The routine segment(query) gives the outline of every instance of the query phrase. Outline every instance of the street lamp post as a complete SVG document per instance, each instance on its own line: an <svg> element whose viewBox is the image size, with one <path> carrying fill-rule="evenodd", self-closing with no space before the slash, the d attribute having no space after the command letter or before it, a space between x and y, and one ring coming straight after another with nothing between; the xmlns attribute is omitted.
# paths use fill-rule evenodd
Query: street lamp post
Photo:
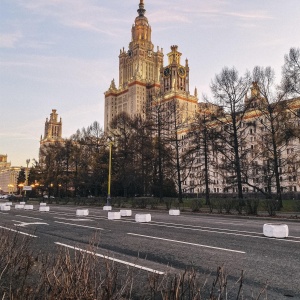
<svg viewBox="0 0 300 300"><path fill-rule="evenodd" d="M30 162L30 159L27 159L26 162L27 167L26 165L25 175L25 186L28 186L28 166ZM26 197L26 189L24 192L24 197Z"/></svg>
<svg viewBox="0 0 300 300"><path fill-rule="evenodd" d="M107 201L106 205L108 206L110 205L111 195L111 173L112 157L112 147L113 143L111 140L109 143L109 162L108 179L108 186Z"/></svg>

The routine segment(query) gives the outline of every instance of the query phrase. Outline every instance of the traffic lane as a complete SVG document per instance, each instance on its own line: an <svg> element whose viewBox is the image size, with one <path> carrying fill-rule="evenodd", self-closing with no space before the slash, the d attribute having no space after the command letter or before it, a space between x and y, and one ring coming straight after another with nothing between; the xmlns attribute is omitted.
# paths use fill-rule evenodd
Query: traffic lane
<svg viewBox="0 0 300 300"><path fill-rule="evenodd" d="M270 283L270 289L281 292L281 298L284 293L297 293L298 279L296 274L300 273L298 258L299 244L286 244L284 240L280 240L265 238L254 240L248 237L239 237L235 244L242 243L247 250L246 256L241 256L229 255L225 252L194 247L190 245L176 243L176 245L169 241L156 240L153 242L151 238L150 241L138 239L135 241L131 240L126 243L126 238L122 239L122 246L138 252L146 257L156 260L158 255L159 262L172 264L173 267L181 268L184 266L192 265L203 270L214 270L216 266L225 263L229 270L237 275L242 270L246 270L248 280L250 284L263 284L268 280ZM213 234L206 234L205 238L201 233L202 239L210 244ZM219 242L226 242L226 239L218 237ZM165 238L167 234L174 234L167 231L163 231ZM152 253L156 253L157 257L150 257ZM195 242L195 234L193 233L192 237ZM186 231L182 239L187 236ZM162 231L157 230L156 234ZM145 233L145 227L142 232ZM295 277L291 279L291 275Z"/></svg>
<svg viewBox="0 0 300 300"><path fill-rule="evenodd" d="M169 222L187 224L194 226L206 226L211 228L213 226L219 229L223 229L252 231L254 232L261 233L263 232L263 226L265 223L286 224L289 226L290 235L292 235L300 238L300 222L296 222L292 221L277 219L268 219L262 220L248 219L246 216L244 220L243 218L231 216L225 218L217 215L215 216L204 216L200 215L195 217L194 215L188 214L182 214L179 216L168 216L165 214L160 213L156 213L152 215L152 220L156 221L165 222Z"/></svg>
<svg viewBox="0 0 300 300"><path fill-rule="evenodd" d="M289 280L284 281L288 284L283 285L279 277L282 272L281 268L277 269L273 262L268 266L264 265L265 260L254 260L252 258L246 264L247 259L235 257L228 259L214 251L196 250L191 247L187 247L181 244L175 246L169 243L164 243L159 245L159 242L149 243L147 241L138 239L134 241L127 238L121 231L122 227L112 231L119 233L119 238L115 238L108 242L103 238L100 246L116 252L122 252L132 256L139 254L140 257L147 258L147 260L157 261L165 265L171 265L177 268L182 269L188 266L194 266L199 272L211 272L216 269L216 265L225 263L234 281L238 279L241 270L246 270L247 275L245 282L251 287L256 286L257 288L262 287L267 280L271 281L269 289L280 294L279 298L285 293L296 293L296 287L295 283L289 284ZM109 221L112 229L116 224L121 223L118 221ZM266 273L266 267L271 267L270 271ZM260 272L257 272L257 266L261 266ZM253 255L254 259L258 256L257 255ZM298 274L297 270L293 273ZM118 240L117 244L113 243Z"/></svg>
<svg viewBox="0 0 300 300"><path fill-rule="evenodd" d="M170 227L171 229L174 225L157 224L154 224L153 222L148 224L152 226L156 226L168 228L168 231L170 231ZM201 231L206 232L206 231L211 234L212 230L202 229L198 229L192 228L192 232L193 230L194 232ZM234 239L230 238L225 240L228 241L233 241L233 246L241 244L238 242L240 241L234 241ZM209 246L220 247L219 242L215 243L217 244L215 244ZM240 234L238 233L231 233L229 235L233 236L237 236ZM220 235L224 234L224 233L217 231L213 233L222 234ZM194 240L195 235L196 234L192 233L192 239ZM187 230L191 230L190 228L182 228L186 231ZM171 236L172 237L166 237L169 238L169 239L173 237L173 233ZM225 233L225 235L228 235L228 233ZM204 240L205 241L208 239L206 238ZM186 238L186 235L183 237ZM93 229L95 228L91 228L89 229ZM227 248L229 248L228 246L227 244ZM122 229L125 227L121 226L124 227L120 229ZM184 238L183 241L185 241ZM200 241L201 243L202 241L202 240ZM191 240L190 243L192 243ZM71 213L70 216L72 215ZM110 222L112 221L107 221ZM175 229L177 228L176 226ZM144 234L144 229L143 232ZM263 237L258 237L261 238ZM210 241L212 240L211 238ZM120 230L119 228L118 230ZM243 234L242 235L243 237Z"/></svg>
<svg viewBox="0 0 300 300"><path fill-rule="evenodd" d="M107 234L106 242L111 243L110 240L117 238L112 235L109 229L104 232L100 232L102 229L96 224L93 226L84 225L73 223L57 221L48 216L47 224L30 223L23 222L23 215L15 216L9 220L11 224L6 223L6 228L10 228L13 234L18 231L13 229L16 225L20 224L25 227L17 227L20 234L34 232L36 238L34 244L36 248L45 253L49 252L53 253L57 252L57 247L61 247L73 249L78 246L78 250L86 251L88 249L93 248L93 252L97 247L97 251L100 257L111 260L120 264L134 267L135 268L149 272L162 274L167 271L167 267L154 262L141 260L135 252L134 255L127 256L126 251L113 252L110 248L101 248L101 241L106 234ZM20 221L16 220L19 216Z"/></svg>
<svg viewBox="0 0 300 300"><path fill-rule="evenodd" d="M180 229L187 230L191 230L195 232L195 234L200 231L205 232L210 232L208 233L215 231L215 233L219 234L223 234L233 236L241 235L241 236L245 235L246 236L250 234L252 237L252 233L247 234L249 233L241 232L243 233L237 232L230 232L222 233L223 227L219 230L214 227L210 228L193 228L184 228L184 227ZM179 228L176 226L182 226L182 224L180 224L172 223L172 225L164 223L158 223L152 222L147 225L149 226L153 226L166 228L169 231L171 227ZM75 218L70 220L80 220L76 218L74 213L74 216L72 210L71 213L63 214L63 216L59 216L53 217L55 218L63 220L69 220L69 218ZM102 218L108 222L112 222L110 221L106 220L107 216L99 217L99 211L98 211L96 212L97 216L92 216L91 214L90 218ZM217 242L217 244L210 245L212 246L219 247L219 242ZM136 224L133 219L126 221L128 222L134 222L132 223ZM234 241L233 246L240 243ZM52 216L56 214L54 211L50 216ZM27 211L28 215L29 214L34 212L31 212ZM45 217L50 215L44 214ZM262 238L260 233L259 232L260 237L258 238ZM228 239L228 241L232 241L232 239ZM193 237L194 239L194 235L193 233ZM90 222L90 219L86 219L89 220ZM24 210L23 213L25 212ZM60 211L59 214L60 215Z"/></svg>
<svg viewBox="0 0 300 300"><path fill-rule="evenodd" d="M151 226L164 227L169 228L168 230L173 227L178 228L185 230L191 230L196 232L201 231L206 232L204 231L212 232L214 231L221 235L223 231L225 235L230 235L234 236L238 235L245 236L257 234L261 237L261 232L255 232L253 228L250 229L253 231L246 231L235 229L236 230L228 229L228 232L224 225L222 228L216 227L201 226L194 223L190 227L182 222L183 223L176 223L172 218L173 223L165 222L152 222L148 224ZM40 214L37 216L43 216L47 218L47 216L53 216L53 218L64 220L69 220L71 217L71 220L79 221L72 207L64 212L60 211L52 211L51 214ZM91 221L90 217L94 220L101 219L107 219L107 211L101 218L99 210L95 211L95 215L91 215L85 219ZM16 209L14 213L19 213L31 215L31 218L36 219L42 219L40 218L35 218L32 216L36 215L34 211L18 211ZM178 219L180 222L185 219ZM135 223L133 219L129 220ZM291 226L294 224L290 225Z"/></svg>
<svg viewBox="0 0 300 300"><path fill-rule="evenodd" d="M194 217L194 215L188 214L182 214L179 216L169 216L167 212L155 211L151 211L152 220L161 221L164 223L168 222L178 224L189 225L197 227L198 226L202 226L211 228L216 225L216 230L226 230L226 229L234 231L236 230L241 231L243 227L246 232L256 232L260 234L262 233L264 223L269 222L268 220L250 220L231 217L209 216L200 216ZM59 206L51 205L51 209L50 213L63 215L71 217L73 216L76 217L76 209L89 209L91 215L95 217L102 217L107 218L107 211L105 211L101 208L81 207L71 206ZM285 224L288 224L290 233L290 236L300 237L300 223L291 222L285 221ZM145 213L145 210L133 210L133 216L137 213ZM272 223L283 223L279 220L272 220Z"/></svg>

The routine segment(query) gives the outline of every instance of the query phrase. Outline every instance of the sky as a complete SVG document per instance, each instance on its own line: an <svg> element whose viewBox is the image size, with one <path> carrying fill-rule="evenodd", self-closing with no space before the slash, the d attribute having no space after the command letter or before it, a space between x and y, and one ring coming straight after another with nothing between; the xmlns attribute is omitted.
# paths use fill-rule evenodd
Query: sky
<svg viewBox="0 0 300 300"><path fill-rule="evenodd" d="M0 154L7 154L12 166L26 166L26 159L37 159L40 137L43 133L46 118L50 116L52 109L56 109L63 122L63 137L69 137L78 130L97 121L103 126L104 122L104 94L113 78L118 82L118 57L121 47L127 49L131 38L131 27L137 14L139 0L0 0ZM203 94L210 95L210 82L225 67L235 67L241 75L257 66L271 66L275 71L279 82L284 58L291 47L300 47L299 33L300 23L300 0L145 0L146 15L152 28L152 41L155 47L163 48L165 56L164 65L168 64L166 54L170 52L170 45L177 45L183 59L188 58L190 70L190 90L198 89L199 102Z"/></svg>

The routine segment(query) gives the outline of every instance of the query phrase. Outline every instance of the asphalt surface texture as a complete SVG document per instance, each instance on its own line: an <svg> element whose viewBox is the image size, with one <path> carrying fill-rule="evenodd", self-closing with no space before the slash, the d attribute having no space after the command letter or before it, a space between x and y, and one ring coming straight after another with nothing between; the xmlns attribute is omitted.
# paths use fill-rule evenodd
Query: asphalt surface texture
<svg viewBox="0 0 300 300"><path fill-rule="evenodd" d="M98 243L97 254L104 256L123 266L135 268L140 272L161 274L182 272L187 268L193 267L204 281L213 282L218 266L224 266L228 275L228 287L230 296L235 299L239 284L239 280L242 270L244 273L243 294L245 299L256 299L260 291L267 285L267 289L263 293L260 299L300 299L300 222L286 219L273 219L218 215L198 214L181 212L179 216L170 216L167 211L160 211L132 210L132 216L123 217L119 220L109 220L107 211L100 207L83 207L50 205L50 212L39 212L39 205L34 205L33 210L16 209L13 204L10 211L0 211L0 227L4 230L16 230L21 234L31 234L35 245L39 251L50 252L57 247L64 247L76 251L87 248L93 236L98 235ZM289 237L282 239L264 237L263 232L264 223L287 224L289 229ZM135 214L151 213L151 221L146 223L139 223L135 221ZM76 216L76 209L89 209L89 216ZM113 209L116 213L120 209Z"/></svg>

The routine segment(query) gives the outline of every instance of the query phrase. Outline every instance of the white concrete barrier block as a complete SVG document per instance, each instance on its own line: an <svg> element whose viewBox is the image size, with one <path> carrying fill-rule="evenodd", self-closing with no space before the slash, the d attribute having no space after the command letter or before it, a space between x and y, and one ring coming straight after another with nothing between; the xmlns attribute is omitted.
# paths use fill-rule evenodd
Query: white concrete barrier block
<svg viewBox="0 0 300 300"><path fill-rule="evenodd" d="M8 206L12 206L12 202L6 202L5 205Z"/></svg>
<svg viewBox="0 0 300 300"><path fill-rule="evenodd" d="M15 204L15 209L24 209L24 204Z"/></svg>
<svg viewBox="0 0 300 300"><path fill-rule="evenodd" d="M24 205L24 209L27 210L33 210L33 205Z"/></svg>
<svg viewBox="0 0 300 300"><path fill-rule="evenodd" d="M150 222L151 220L151 214L136 214L135 217L135 221L138 222Z"/></svg>
<svg viewBox="0 0 300 300"><path fill-rule="evenodd" d="M10 206L6 205L1 205L0 208L1 211L9 211L11 209Z"/></svg>
<svg viewBox="0 0 300 300"><path fill-rule="evenodd" d="M77 209L76 212L76 216L88 216L89 214L89 210L87 209Z"/></svg>
<svg viewBox="0 0 300 300"><path fill-rule="evenodd" d="M288 237L289 233L288 225L284 224L266 223L268 224L264 224L263 229L263 234L268 237L280 238L284 238Z"/></svg>
<svg viewBox="0 0 300 300"><path fill-rule="evenodd" d="M180 210L178 209L170 209L169 211L169 215L178 216L180 215Z"/></svg>
<svg viewBox="0 0 300 300"><path fill-rule="evenodd" d="M112 206L108 206L107 205L103 206L103 208L104 211L108 211L112 210Z"/></svg>
<svg viewBox="0 0 300 300"><path fill-rule="evenodd" d="M120 212L108 212L108 220L110 220L121 219L121 215Z"/></svg>
<svg viewBox="0 0 300 300"><path fill-rule="evenodd" d="M50 211L50 207L48 206L40 206L39 209L40 212L49 212Z"/></svg>
<svg viewBox="0 0 300 300"><path fill-rule="evenodd" d="M25 205L27 203L23 202L20 202L20 205Z"/></svg>
<svg viewBox="0 0 300 300"><path fill-rule="evenodd" d="M47 204L42 202L41 201L40 206L46 206Z"/></svg>
<svg viewBox="0 0 300 300"><path fill-rule="evenodd" d="M132 216L132 210L120 210L120 214L122 218L123 217Z"/></svg>

